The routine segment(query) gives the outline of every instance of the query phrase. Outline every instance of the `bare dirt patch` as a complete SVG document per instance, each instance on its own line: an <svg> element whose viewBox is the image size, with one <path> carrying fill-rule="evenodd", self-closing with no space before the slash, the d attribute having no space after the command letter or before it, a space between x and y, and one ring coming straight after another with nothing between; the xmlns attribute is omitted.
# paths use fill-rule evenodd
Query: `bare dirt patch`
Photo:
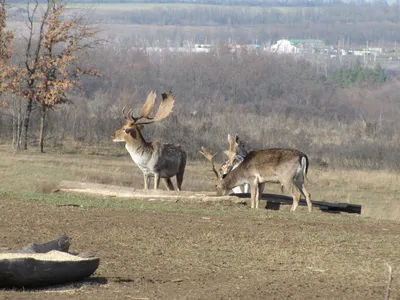
<svg viewBox="0 0 400 300"><path fill-rule="evenodd" d="M29 243L49 240L66 231L72 238L71 252L92 252L101 258L100 266L89 281L48 289L0 291L1 299L54 299L56 292L59 299L186 299L383 299L387 286L387 262L391 264L396 276L400 267L400 251L398 245L400 234L400 223L370 220L359 217L315 213L311 215L301 210L296 214L263 210L255 211L239 205L213 203L187 204L163 203L161 207L154 203L153 210L140 200L129 200L146 209L107 207L88 207L58 206L34 200L21 200L3 196L0 200L0 228L1 236L0 249L21 249ZM391 285L391 299L398 299L400 295L400 283L397 277Z"/></svg>
<svg viewBox="0 0 400 300"><path fill-rule="evenodd" d="M181 201L177 203L67 194L52 194L51 190L64 180L111 184L142 189L143 181L142 174L122 149L124 156L50 153L43 155L36 153L11 153L0 150L0 250L20 249L33 242L44 242L55 238L64 232L72 237L71 252L90 252L101 258L100 265L93 277L86 281L43 289L27 290L0 290L1 299L170 299L384 299L388 283L388 262L391 266L395 277L391 285L391 299L400 299L400 234L398 190L399 176L395 173L371 171L327 170L309 169L311 199L332 202L345 202L364 205L362 215L326 214L316 210L309 215L302 206L295 214L288 212L289 206L281 206L281 211L251 210L247 206L229 202L201 202ZM208 164L190 161L185 176L184 191L213 191L213 175ZM266 193L280 193L278 185L266 186Z"/></svg>

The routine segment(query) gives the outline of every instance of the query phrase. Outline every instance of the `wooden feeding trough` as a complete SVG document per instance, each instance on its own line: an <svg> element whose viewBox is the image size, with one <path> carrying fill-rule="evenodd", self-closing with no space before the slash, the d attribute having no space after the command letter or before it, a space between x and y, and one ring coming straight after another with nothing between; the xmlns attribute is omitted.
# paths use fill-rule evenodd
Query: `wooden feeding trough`
<svg viewBox="0 0 400 300"><path fill-rule="evenodd" d="M357 204L343 203L336 203L312 200L313 207L318 207L321 211L333 213L343 212L361 214L362 206ZM269 194L263 193L260 200L266 200L267 204L266 205L266 209L279 210L281 205L292 205L293 199L290 197L282 195ZM249 198L251 194L242 193L244 194L235 194L236 197L243 198ZM305 200L301 199L298 206L308 206Z"/></svg>
<svg viewBox="0 0 400 300"><path fill-rule="evenodd" d="M90 276L95 272L99 265L100 260L99 258L88 254L76 255L67 252L70 245L70 238L65 234L55 240L42 244L32 244L21 250L8 251L0 253L0 288L7 288L22 287L24 288L44 286L66 283L81 280Z"/></svg>
<svg viewBox="0 0 400 300"><path fill-rule="evenodd" d="M250 198L250 194L247 193L237 194L226 196L216 196L214 192L197 192L183 191L179 192L175 191L153 190L144 191L132 188L112 185L69 181L62 181L56 191L82 193L107 196L130 198L136 198L152 200L173 201L171 202L186 201L200 201L231 201L235 203L244 203ZM313 200L312 202L314 207L318 207L325 212L341 212L361 214L361 205L345 203L333 203ZM292 205L292 198L287 196L271 194L262 194L261 200L267 200L266 208L268 209L279 210L281 205ZM305 200L301 200L299 205L306 205Z"/></svg>
<svg viewBox="0 0 400 300"><path fill-rule="evenodd" d="M82 257L55 250L44 253L0 253L0 287L32 287L71 282L83 279L92 275L99 265L99 258L95 257Z"/></svg>

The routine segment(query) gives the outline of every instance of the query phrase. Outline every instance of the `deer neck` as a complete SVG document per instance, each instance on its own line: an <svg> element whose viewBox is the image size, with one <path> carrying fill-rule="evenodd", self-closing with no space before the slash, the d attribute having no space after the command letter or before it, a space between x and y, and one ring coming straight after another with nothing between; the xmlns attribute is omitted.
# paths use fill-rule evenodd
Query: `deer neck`
<svg viewBox="0 0 400 300"><path fill-rule="evenodd" d="M153 153L153 149L152 144L146 141L140 132L138 128L137 130L136 139L131 136L130 136L126 139L126 143L125 147L126 149L130 154L135 163L139 165L139 166L143 166L146 165L151 158Z"/></svg>
<svg viewBox="0 0 400 300"><path fill-rule="evenodd" d="M226 175L222 180L225 187L229 189L243 184L248 183L248 178L246 170L241 167L242 165L240 164L234 168L228 173Z"/></svg>

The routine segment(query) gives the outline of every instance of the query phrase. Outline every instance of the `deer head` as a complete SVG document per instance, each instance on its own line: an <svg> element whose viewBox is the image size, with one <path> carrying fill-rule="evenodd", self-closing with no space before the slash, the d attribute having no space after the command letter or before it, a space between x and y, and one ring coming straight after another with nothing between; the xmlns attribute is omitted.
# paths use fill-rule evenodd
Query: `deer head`
<svg viewBox="0 0 400 300"><path fill-rule="evenodd" d="M222 165L219 169L219 173L215 167L214 160L215 156L219 153L212 154L206 149L203 147L201 147L201 151L199 151L205 158L211 162L212 166L212 170L216 176L216 182L215 186L217 191L217 195L219 196L228 194L228 193L230 189L226 188L224 184L223 177L224 179L225 174L222 173Z"/></svg>
<svg viewBox="0 0 400 300"><path fill-rule="evenodd" d="M126 107L123 108L122 113L123 116L126 121L125 125L114 133L112 137L114 142L121 142L129 140L127 139L141 140L142 138L140 130L144 125L150 124L161 121L167 117L172 113L172 109L174 104L174 97L171 91L168 93L163 93L161 102L159 107L154 117L150 117L155 105L156 96L155 92L151 91L148 95L145 103L141 109L139 116L135 117L134 118L132 108L125 114Z"/></svg>

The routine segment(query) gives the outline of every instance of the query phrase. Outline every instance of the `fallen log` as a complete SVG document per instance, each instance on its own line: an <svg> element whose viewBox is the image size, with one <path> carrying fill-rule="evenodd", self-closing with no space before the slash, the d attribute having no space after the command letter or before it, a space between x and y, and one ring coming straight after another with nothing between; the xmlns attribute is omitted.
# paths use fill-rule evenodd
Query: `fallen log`
<svg viewBox="0 0 400 300"><path fill-rule="evenodd" d="M27 246L24 249L20 250L9 250L0 252L0 254L3 253L45 253L50 251L55 250L63 252L68 252L70 245L70 239L68 235L64 233L61 236L54 240L48 242L42 243L32 243Z"/></svg>
<svg viewBox="0 0 400 300"><path fill-rule="evenodd" d="M165 201L200 201L231 201L235 203L245 203L250 197L250 193L233 194L226 196L216 196L214 192L197 192L183 191L179 192L175 191L157 190L140 190L132 188L113 185L90 183L71 181L61 181L57 191L84 193L98 195L120 197L146 199L155 199ZM319 207L322 211L329 212L344 212L361 214L361 205L346 203L333 203L313 200L312 202L314 206ZM279 210L280 205L292 204L292 198L287 196L263 193L260 200L266 200L267 202L266 208L268 209ZM306 205L305 200L301 199L299 205Z"/></svg>
<svg viewBox="0 0 400 300"><path fill-rule="evenodd" d="M63 252L68 252L70 245L70 239L68 235L64 234L58 238L54 240L45 243L39 244L33 243L29 245L24 249L17 252L21 253L46 253L50 251L55 250Z"/></svg>
<svg viewBox="0 0 400 300"><path fill-rule="evenodd" d="M174 202L181 201L221 201L228 200L237 203L241 203L245 201L235 196L216 196L215 192L172 191L162 190L141 190L133 188L113 185L93 183L90 183L62 180L55 192L72 192L115 197L147 199L148 200L155 199L165 201L170 201Z"/></svg>

